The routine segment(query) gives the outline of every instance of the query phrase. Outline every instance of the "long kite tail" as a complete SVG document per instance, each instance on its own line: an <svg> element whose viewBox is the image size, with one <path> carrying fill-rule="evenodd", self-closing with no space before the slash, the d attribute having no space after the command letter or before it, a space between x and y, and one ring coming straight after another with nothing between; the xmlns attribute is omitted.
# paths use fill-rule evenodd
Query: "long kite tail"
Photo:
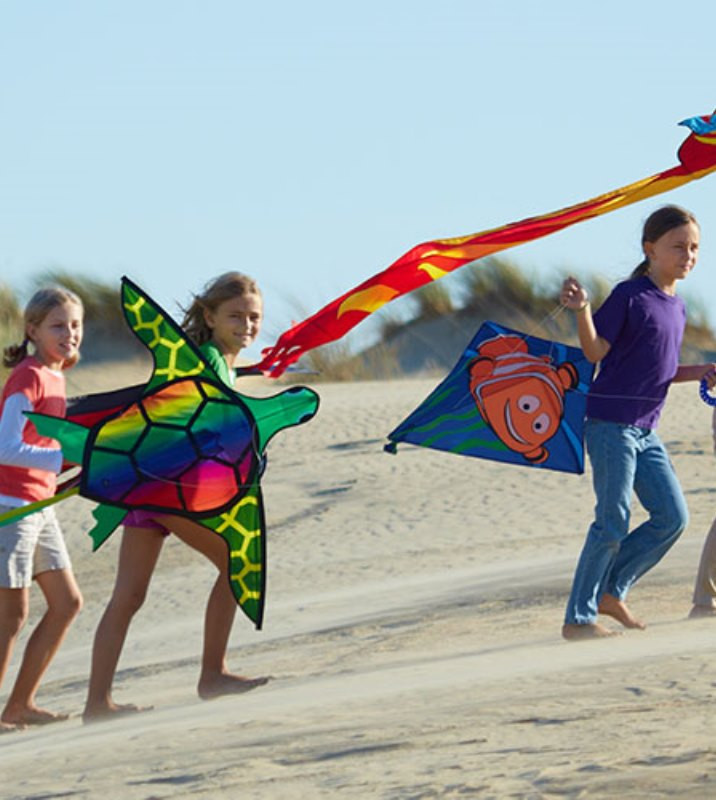
<svg viewBox="0 0 716 800"><path fill-rule="evenodd" d="M415 246L383 271L365 281L281 335L274 346L265 350L259 366L266 374L277 377L306 352L318 346L337 340L368 316L390 301L441 277L468 263L503 250L546 236L578 223L673 189L700 178L716 170L716 111L712 116L696 117L680 122L693 131L678 150L679 165L608 193L557 211L534 217L493 229L455 238L433 240Z"/></svg>
<svg viewBox="0 0 716 800"><path fill-rule="evenodd" d="M74 487L58 493L47 499L11 509L0 515L0 527L16 521L24 517L57 503L70 497L79 494L79 486Z"/></svg>

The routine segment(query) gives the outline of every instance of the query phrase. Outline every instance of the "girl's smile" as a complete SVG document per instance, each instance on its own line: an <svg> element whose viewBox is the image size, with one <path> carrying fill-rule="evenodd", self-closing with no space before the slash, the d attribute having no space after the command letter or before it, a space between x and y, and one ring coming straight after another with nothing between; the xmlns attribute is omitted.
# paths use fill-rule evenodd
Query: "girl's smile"
<svg viewBox="0 0 716 800"><path fill-rule="evenodd" d="M222 302L213 312L207 309L204 313L206 322L212 332L212 338L224 355L236 356L240 351L253 343L259 333L262 319L262 301L259 295L253 294L245 294Z"/></svg>
<svg viewBox="0 0 716 800"><path fill-rule="evenodd" d="M36 349L36 356L39 361L52 369L61 370L67 362L78 357L79 349L83 334L83 308L72 301L53 307L38 325L28 325L27 335L34 344Z"/></svg>

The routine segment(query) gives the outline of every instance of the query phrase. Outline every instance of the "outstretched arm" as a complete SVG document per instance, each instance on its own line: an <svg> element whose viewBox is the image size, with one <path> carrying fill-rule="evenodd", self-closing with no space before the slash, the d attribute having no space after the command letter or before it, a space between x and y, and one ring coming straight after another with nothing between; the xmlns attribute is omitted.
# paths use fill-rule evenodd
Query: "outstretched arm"
<svg viewBox="0 0 716 800"><path fill-rule="evenodd" d="M673 382L699 381L706 378L708 388L711 389L716 385L716 364L712 363L703 363L705 364L685 365L679 365L676 374L673 379Z"/></svg>
<svg viewBox="0 0 716 800"><path fill-rule="evenodd" d="M607 354L611 346L609 342L598 335L593 319L587 291L582 286L575 278L570 276L564 280L560 296L561 303L566 307L575 312L577 323L577 329L581 347L587 359L592 363L600 362Z"/></svg>
<svg viewBox="0 0 716 800"><path fill-rule="evenodd" d="M39 469L57 474L61 470L63 458L60 448L48 448L27 444L22 437L22 432L29 419L23 413L33 411L32 403L24 393L19 392L9 396L5 402L0 420L0 463L18 467Z"/></svg>

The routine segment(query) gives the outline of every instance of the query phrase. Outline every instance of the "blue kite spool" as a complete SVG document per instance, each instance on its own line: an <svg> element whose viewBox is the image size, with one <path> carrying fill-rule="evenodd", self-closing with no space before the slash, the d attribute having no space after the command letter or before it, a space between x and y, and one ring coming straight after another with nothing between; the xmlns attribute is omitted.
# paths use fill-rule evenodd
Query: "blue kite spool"
<svg viewBox="0 0 716 800"><path fill-rule="evenodd" d="M709 395L708 384L705 378L700 381L699 392L701 399L710 406L716 406L716 397L710 394Z"/></svg>

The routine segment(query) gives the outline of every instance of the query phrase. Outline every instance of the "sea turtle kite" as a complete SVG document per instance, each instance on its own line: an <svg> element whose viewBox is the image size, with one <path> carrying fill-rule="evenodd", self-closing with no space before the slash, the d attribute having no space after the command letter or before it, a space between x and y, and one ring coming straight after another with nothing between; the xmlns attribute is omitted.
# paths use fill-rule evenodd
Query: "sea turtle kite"
<svg viewBox="0 0 716 800"><path fill-rule="evenodd" d="M81 415L64 419L38 414L29 414L38 431L60 441L65 459L82 465L77 493L100 504L93 511L96 524L90 533L96 550L114 531L129 509L137 508L189 517L225 539L228 549L230 584L238 604L259 629L262 623L265 582L264 518L260 485L261 465L266 444L278 431L310 420L318 410L318 394L305 387L293 387L269 398L248 397L229 389L219 378L175 322L136 285L126 278L122 280L122 305L128 325L153 355L154 367L148 384L129 394L124 404L99 414L91 423L80 424ZM112 392L109 397L123 396Z"/></svg>

